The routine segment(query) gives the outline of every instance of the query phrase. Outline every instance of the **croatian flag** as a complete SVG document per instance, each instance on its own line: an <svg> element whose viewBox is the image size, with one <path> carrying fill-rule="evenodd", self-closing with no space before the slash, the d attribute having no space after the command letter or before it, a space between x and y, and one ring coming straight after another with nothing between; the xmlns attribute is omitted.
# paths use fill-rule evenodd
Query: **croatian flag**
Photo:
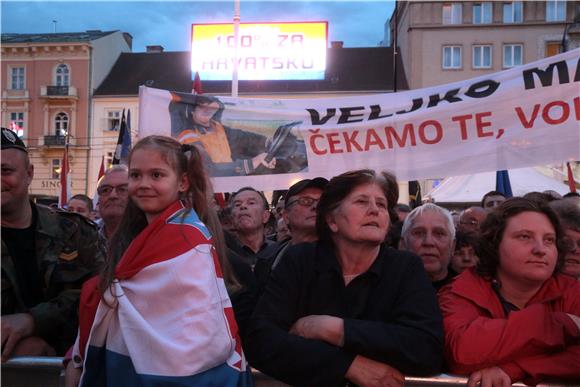
<svg viewBox="0 0 580 387"><path fill-rule="evenodd" d="M180 202L176 202L144 229L131 244L116 267L114 284L105 292L103 300L97 287L98 278L91 279L83 287L80 306L80 332L73 350L73 361L77 367L84 367L80 386L252 386L251 374L246 365L233 312L210 233L194 211L186 209Z"/></svg>

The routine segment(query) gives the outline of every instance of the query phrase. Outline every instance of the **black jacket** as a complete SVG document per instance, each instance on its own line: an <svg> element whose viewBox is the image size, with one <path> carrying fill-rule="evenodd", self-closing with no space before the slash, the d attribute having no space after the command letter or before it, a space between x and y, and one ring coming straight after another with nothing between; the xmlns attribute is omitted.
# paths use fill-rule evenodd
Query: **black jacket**
<svg viewBox="0 0 580 387"><path fill-rule="evenodd" d="M275 269L248 325L247 339L245 348L251 364L263 372L286 383L294 385L317 386L340 386L346 383L344 376L357 354L377 360L394 367L406 375L425 375L439 373L443 358L443 336L442 319L433 287L425 272L420 258L410 253L382 247L378 257L366 273L361 274L345 287L339 264L330 245L319 242L294 246L288 249L285 257ZM344 318L344 344L342 348L321 341L302 338L288 333L294 322L303 316L324 314Z"/></svg>

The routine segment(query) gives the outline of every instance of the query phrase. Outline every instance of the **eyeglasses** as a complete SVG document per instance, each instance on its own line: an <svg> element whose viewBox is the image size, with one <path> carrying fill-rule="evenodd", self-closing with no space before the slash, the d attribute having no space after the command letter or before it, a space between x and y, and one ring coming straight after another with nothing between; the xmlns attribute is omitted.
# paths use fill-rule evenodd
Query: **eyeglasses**
<svg viewBox="0 0 580 387"><path fill-rule="evenodd" d="M475 226L479 225L479 221L474 219L470 220L461 220L458 222L462 225L470 225Z"/></svg>
<svg viewBox="0 0 580 387"><path fill-rule="evenodd" d="M100 196L108 196L114 191L112 190L116 190L117 194L120 195L126 195L128 192L128 184L123 184L115 186L107 185L103 185L97 188L97 191Z"/></svg>
<svg viewBox="0 0 580 387"><path fill-rule="evenodd" d="M316 205L319 201L319 199L315 199L310 197L301 197L297 199L292 201L291 201L284 206L288 208L294 204L298 203L300 205L304 207L309 207L313 205Z"/></svg>

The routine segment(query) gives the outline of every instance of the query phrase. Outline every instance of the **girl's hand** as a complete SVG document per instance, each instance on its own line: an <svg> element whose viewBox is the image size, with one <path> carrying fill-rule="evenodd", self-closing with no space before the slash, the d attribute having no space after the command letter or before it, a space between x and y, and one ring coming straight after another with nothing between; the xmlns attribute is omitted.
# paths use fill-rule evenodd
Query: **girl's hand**
<svg viewBox="0 0 580 387"><path fill-rule="evenodd" d="M76 387L79 385L82 372L83 368L77 368L75 367L73 362L69 361L65 369L65 375L64 386L67 387Z"/></svg>
<svg viewBox="0 0 580 387"><path fill-rule="evenodd" d="M476 387L478 384L482 387L507 387L512 385L510 378L501 368L496 366L497 367L492 367L483 369L472 373L469 378L467 386L470 387Z"/></svg>

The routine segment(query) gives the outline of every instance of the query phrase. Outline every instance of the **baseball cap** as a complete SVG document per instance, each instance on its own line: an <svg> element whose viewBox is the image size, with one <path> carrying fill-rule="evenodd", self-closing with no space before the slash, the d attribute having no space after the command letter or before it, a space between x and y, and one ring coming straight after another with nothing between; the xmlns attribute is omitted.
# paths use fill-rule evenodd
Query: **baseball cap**
<svg viewBox="0 0 580 387"><path fill-rule="evenodd" d="M308 188L318 188L324 190L327 184L328 184L328 180L321 177L317 177L312 179L305 179L298 182L292 185L289 189L284 200L288 202L290 198L297 195L303 191Z"/></svg>
<svg viewBox="0 0 580 387"><path fill-rule="evenodd" d="M1 149L6 149L13 148L21 150L27 153L27 149L23 141L19 138L15 132L7 128L1 128Z"/></svg>

